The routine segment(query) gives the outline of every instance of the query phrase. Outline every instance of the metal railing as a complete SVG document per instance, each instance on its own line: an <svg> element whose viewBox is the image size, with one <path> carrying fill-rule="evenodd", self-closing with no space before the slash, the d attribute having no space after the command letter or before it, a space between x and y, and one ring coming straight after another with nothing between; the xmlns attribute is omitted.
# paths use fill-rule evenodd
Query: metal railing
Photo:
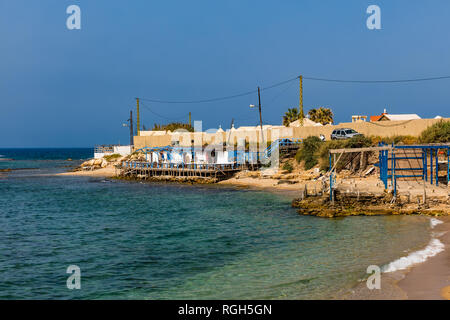
<svg viewBox="0 0 450 320"><path fill-rule="evenodd" d="M125 161L121 164L123 168L134 169L177 169L186 170L190 169L201 170L234 170L239 169L243 167L243 165L236 163L223 164L209 163L167 163L139 161Z"/></svg>
<svg viewBox="0 0 450 320"><path fill-rule="evenodd" d="M94 147L94 153L113 153L114 151L114 145L98 145Z"/></svg>

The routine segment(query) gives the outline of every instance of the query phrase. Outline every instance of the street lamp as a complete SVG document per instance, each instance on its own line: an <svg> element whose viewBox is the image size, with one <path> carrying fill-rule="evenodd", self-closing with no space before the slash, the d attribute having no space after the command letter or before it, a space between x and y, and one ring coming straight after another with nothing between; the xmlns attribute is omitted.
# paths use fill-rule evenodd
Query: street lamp
<svg viewBox="0 0 450 320"><path fill-rule="evenodd" d="M130 118L128 119L127 120L128 123L123 123L122 126L125 127L129 127L130 129L130 148L134 147L133 146L133 124L132 111L130 111Z"/></svg>
<svg viewBox="0 0 450 320"><path fill-rule="evenodd" d="M258 100L259 114L260 124L262 137L262 141L264 144L264 139L262 123L261 105L260 91L260 87L258 85ZM250 104L250 108L254 108L255 106L256 105Z"/></svg>

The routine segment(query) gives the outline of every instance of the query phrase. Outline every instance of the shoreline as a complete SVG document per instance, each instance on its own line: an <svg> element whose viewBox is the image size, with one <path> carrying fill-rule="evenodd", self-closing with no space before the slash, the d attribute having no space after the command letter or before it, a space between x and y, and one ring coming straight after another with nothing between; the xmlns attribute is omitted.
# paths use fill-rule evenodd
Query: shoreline
<svg viewBox="0 0 450 320"><path fill-rule="evenodd" d="M450 268L448 268L448 263L450 259L450 217L439 217L438 220L444 222L432 228L432 237L439 240L444 246L443 250L435 255L428 258L425 262L412 265L403 279L398 282L398 286L404 291L409 299L419 300L442 299L450 300Z"/></svg>
<svg viewBox="0 0 450 320"><path fill-rule="evenodd" d="M437 219L442 222L431 229L430 240L437 239L445 246L442 251L434 255L431 251L426 259L427 260L414 263L414 255L431 247L429 242L426 248L420 249L389 263L404 261L407 256L410 260L411 264L404 269L400 269L390 272L381 272L381 289L369 290L366 285L366 279L365 279L350 289L338 295L337 300L450 300L450 268L448 268L448 261L450 261L450 217L444 216Z"/></svg>
<svg viewBox="0 0 450 320"><path fill-rule="evenodd" d="M234 187L238 189L251 189L272 192L279 194L283 191L283 194L289 196L292 200L300 196L300 195L306 183L311 190L315 185L319 186L319 184L314 182L297 183L293 184L285 183L279 183L280 180L268 178L267 179L255 178L230 178L230 179L211 184L219 186ZM54 174L57 176L92 177L103 178L112 178L116 176L116 170L112 167L97 169L98 170L74 171L65 172Z"/></svg>
<svg viewBox="0 0 450 320"><path fill-rule="evenodd" d="M116 176L116 169L112 167L107 167L95 170L77 171L71 171L54 174L57 176L76 176L93 177L97 177L110 178Z"/></svg>

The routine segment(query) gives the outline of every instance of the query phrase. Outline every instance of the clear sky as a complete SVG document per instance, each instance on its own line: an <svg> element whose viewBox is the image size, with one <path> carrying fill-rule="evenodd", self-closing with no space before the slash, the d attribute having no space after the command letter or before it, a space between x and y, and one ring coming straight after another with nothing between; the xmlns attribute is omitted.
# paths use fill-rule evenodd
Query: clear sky
<svg viewBox="0 0 450 320"><path fill-rule="evenodd" d="M395 79L450 75L450 0L415 1L409 0L370 1L358 0L335 1L329 0L264 1L234 0L149 1L57 0L0 0L0 147L80 147L111 143L128 143L128 129L122 126L135 106L135 97L141 97L171 100L197 100L237 94L276 83L300 75L344 79ZM449 116L450 94L450 80L402 84L351 84L329 83L304 80L304 109L321 106L332 107L337 122L350 121L352 114L374 115L386 108L392 113L416 113L423 117ZM231 119L235 118L236 126L258 124L257 109L250 109L249 104L257 104L257 95L250 95L231 100L201 104L160 104L143 102L141 123L148 127L174 119L187 121L187 112L192 111L192 120L202 120L204 129L230 126ZM298 83L292 83L262 92L263 122L281 125L281 116L289 107L298 106ZM81 30L68 30L66 26L66 8L73 3L81 7ZM381 30L370 30L366 27L367 7L376 3L381 9Z"/></svg>

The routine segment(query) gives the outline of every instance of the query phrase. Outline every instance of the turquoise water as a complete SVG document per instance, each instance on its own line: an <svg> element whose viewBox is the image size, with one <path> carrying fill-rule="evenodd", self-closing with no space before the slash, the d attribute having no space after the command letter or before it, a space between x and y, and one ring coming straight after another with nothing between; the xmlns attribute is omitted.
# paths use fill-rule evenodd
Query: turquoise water
<svg viewBox="0 0 450 320"><path fill-rule="evenodd" d="M429 220L422 217L354 217L334 220L300 216L290 206L290 198L280 194L220 187L126 182L96 178L57 176L51 175L92 155L90 149L67 150L60 157L56 148L54 156L45 158L38 152L32 156L13 156L0 148L0 155L17 160L0 162L2 167L26 167L39 169L14 171L0 175L0 299L286 299L332 298L343 288L348 288L364 277L367 266L374 264L382 265L426 245L429 240ZM81 270L81 290L69 290L66 286L68 265L78 265ZM70 157L76 161L64 161Z"/></svg>

